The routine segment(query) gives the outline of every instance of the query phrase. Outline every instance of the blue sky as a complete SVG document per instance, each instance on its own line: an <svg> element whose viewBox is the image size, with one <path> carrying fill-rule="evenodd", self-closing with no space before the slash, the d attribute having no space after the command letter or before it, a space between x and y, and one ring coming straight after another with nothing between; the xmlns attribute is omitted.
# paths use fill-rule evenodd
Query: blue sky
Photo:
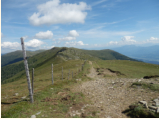
<svg viewBox="0 0 159 119"><path fill-rule="evenodd" d="M135 45L144 46L155 45L159 45L159 0L94 0L31 0L1 0L1 52L5 53L17 50L21 50L20 38L23 37L25 40L25 45L27 50L51 49L53 47L64 47L89 48L91 49L96 48L106 48L118 47L124 45Z"/></svg>

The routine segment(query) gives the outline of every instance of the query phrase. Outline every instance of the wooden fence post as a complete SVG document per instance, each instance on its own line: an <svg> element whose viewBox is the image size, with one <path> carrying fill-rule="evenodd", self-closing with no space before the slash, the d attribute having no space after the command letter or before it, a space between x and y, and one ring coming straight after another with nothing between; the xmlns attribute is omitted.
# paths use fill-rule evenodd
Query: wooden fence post
<svg viewBox="0 0 159 119"><path fill-rule="evenodd" d="M34 68L32 68L32 94L34 94Z"/></svg>
<svg viewBox="0 0 159 119"><path fill-rule="evenodd" d="M62 81L63 79L63 66L62 68Z"/></svg>
<svg viewBox="0 0 159 119"><path fill-rule="evenodd" d="M29 70L28 66L26 53L25 49L24 42L23 38L21 38L21 42L23 54L24 62L26 74L28 85L29 94L30 98L30 102L33 103L34 102L33 97L31 85L30 80Z"/></svg>
<svg viewBox="0 0 159 119"><path fill-rule="evenodd" d="M52 66L52 85L54 83L53 78L53 63Z"/></svg>

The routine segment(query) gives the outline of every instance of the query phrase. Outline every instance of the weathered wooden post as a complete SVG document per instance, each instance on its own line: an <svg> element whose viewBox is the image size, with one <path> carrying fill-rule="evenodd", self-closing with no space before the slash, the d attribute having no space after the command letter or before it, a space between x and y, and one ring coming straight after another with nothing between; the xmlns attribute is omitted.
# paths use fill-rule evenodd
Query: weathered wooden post
<svg viewBox="0 0 159 119"><path fill-rule="evenodd" d="M34 94L34 68L32 68L32 94Z"/></svg>
<svg viewBox="0 0 159 119"><path fill-rule="evenodd" d="M24 42L23 38L21 38L21 42L23 54L24 62L26 74L28 85L29 94L30 98L30 102L33 103L34 102L33 97L31 85L30 80L29 70L28 66L26 53L25 49Z"/></svg>
<svg viewBox="0 0 159 119"><path fill-rule="evenodd" d="M62 81L63 79L63 66L62 68Z"/></svg>
<svg viewBox="0 0 159 119"><path fill-rule="evenodd" d="M53 80L53 63L52 66L52 85L54 83Z"/></svg>

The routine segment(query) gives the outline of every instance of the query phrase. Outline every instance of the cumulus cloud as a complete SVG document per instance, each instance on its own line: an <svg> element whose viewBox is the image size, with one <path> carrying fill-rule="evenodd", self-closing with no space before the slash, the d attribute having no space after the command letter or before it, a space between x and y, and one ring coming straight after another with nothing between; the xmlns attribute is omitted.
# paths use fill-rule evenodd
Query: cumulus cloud
<svg viewBox="0 0 159 119"><path fill-rule="evenodd" d="M20 43L16 42L11 43L13 42L3 42L1 45L2 48L7 49L16 49L20 47Z"/></svg>
<svg viewBox="0 0 159 119"><path fill-rule="evenodd" d="M52 0L47 2L43 4L42 4L37 7L38 11L38 12L33 14L33 15L29 17L29 20L31 24L37 26L45 24L51 25L52 24L56 24L63 23L61 24L70 23L82 23L86 22L84 21L87 15L87 11L86 13L85 10L89 10L92 8L89 6L84 2L79 2L79 4L74 4L66 3L60 4L60 0Z"/></svg>
<svg viewBox="0 0 159 119"><path fill-rule="evenodd" d="M40 39L52 39L53 38L53 34L51 30L50 32L49 30L45 32L40 32L35 35L35 38Z"/></svg>
<svg viewBox="0 0 159 119"><path fill-rule="evenodd" d="M76 30L72 30L68 32L70 33L65 37L64 38L60 38L57 40L66 41L76 40L76 37L80 36L79 35Z"/></svg>
<svg viewBox="0 0 159 119"><path fill-rule="evenodd" d="M34 40L31 40L27 42L25 42L25 46L27 46L29 48L36 48L42 45L43 44L45 43L37 39L32 39Z"/></svg>
<svg viewBox="0 0 159 119"><path fill-rule="evenodd" d="M127 42L136 43L136 40L133 40L134 36L125 36L121 38L123 42Z"/></svg>
<svg viewBox="0 0 159 119"><path fill-rule="evenodd" d="M65 45L66 46L82 46L87 45L89 44L84 44L83 41L77 41L79 42L76 41L72 42L74 41L70 42L66 42Z"/></svg>
<svg viewBox="0 0 159 119"><path fill-rule="evenodd" d="M149 37L151 38L146 41L155 41L159 40L159 38L151 37Z"/></svg>
<svg viewBox="0 0 159 119"><path fill-rule="evenodd" d="M69 32L69 36L76 37L80 36L79 35L76 30L72 30Z"/></svg>

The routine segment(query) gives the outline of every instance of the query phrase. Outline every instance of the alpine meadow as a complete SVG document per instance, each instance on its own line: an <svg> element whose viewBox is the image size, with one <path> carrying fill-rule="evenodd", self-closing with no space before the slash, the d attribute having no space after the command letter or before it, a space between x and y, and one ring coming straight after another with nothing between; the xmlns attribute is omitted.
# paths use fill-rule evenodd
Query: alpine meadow
<svg viewBox="0 0 159 119"><path fill-rule="evenodd" d="M159 28L159 1L157 0L93 0L13 0L1 0L1 118L159 118Z"/></svg>

